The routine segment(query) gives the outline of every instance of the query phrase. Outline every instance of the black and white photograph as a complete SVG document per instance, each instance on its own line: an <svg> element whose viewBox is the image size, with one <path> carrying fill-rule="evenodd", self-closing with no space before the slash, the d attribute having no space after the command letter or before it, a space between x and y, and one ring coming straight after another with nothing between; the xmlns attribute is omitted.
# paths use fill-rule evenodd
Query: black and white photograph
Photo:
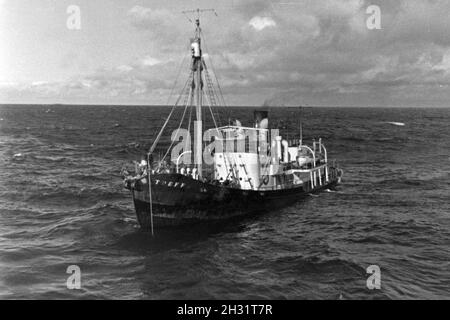
<svg viewBox="0 0 450 320"><path fill-rule="evenodd" d="M171 300L174 304L163 312L180 319L237 318L255 319L280 315L276 300L450 300L450 0L0 0L0 300Z"/></svg>

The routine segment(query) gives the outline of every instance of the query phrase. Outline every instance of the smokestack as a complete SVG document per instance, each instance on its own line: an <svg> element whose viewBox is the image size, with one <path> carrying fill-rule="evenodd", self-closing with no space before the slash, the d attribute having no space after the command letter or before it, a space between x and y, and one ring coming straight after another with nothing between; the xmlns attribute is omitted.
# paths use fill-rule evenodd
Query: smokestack
<svg viewBox="0 0 450 320"><path fill-rule="evenodd" d="M254 113L254 117L255 127L258 128L268 128L268 111L266 110L255 110Z"/></svg>

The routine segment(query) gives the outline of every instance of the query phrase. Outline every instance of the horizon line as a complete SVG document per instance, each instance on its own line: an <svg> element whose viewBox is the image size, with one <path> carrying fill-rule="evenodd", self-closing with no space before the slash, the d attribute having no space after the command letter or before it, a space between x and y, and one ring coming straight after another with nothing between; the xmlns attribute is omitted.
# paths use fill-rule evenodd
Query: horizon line
<svg viewBox="0 0 450 320"><path fill-rule="evenodd" d="M354 106L332 105L290 105L286 106L276 105L229 105L225 106L212 106L212 108L228 108L226 107L235 108L399 108L403 108L430 109L437 108L441 109L450 108L450 106ZM85 103L81 104L73 103L0 103L0 106L6 106L10 105L19 106L90 106L95 107L122 106L126 107L128 106L132 107L134 106L157 107L173 107L173 105L153 104L105 104Z"/></svg>

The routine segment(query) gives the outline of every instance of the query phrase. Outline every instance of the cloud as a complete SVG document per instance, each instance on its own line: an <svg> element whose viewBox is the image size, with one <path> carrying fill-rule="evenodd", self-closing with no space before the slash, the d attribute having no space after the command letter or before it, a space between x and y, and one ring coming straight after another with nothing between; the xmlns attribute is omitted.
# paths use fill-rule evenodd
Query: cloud
<svg viewBox="0 0 450 320"><path fill-rule="evenodd" d="M232 8L217 8L219 17L204 15L202 19L204 37L203 48L208 65L213 62L225 96L231 100L230 104L260 104L265 101L275 104L377 105L394 104L423 104L427 98L429 104L450 104L450 21L447 16L450 11L450 0L293 0L289 1L249 0L235 0ZM111 62L108 68L100 68L60 83L51 82L33 86L31 81L26 84L0 85L0 93L16 94L45 96L60 92L57 96L117 97L140 98L151 103L168 91L175 79L182 55L189 57L188 43L195 28L179 11L135 5L125 12L125 19L140 50L123 59ZM377 4L381 10L382 30L368 30L366 26L366 7ZM189 60L186 61L182 75L189 73Z"/></svg>
<svg viewBox="0 0 450 320"><path fill-rule="evenodd" d="M131 25L136 28L138 32L145 32L147 38L160 53L170 53L176 44L178 51L182 43L187 43L187 31L179 21L185 22L181 14L176 15L175 13L165 9L156 9L139 6L133 6L128 12L128 17Z"/></svg>
<svg viewBox="0 0 450 320"><path fill-rule="evenodd" d="M272 18L268 17L262 17L256 16L249 21L249 25L253 27L255 30L260 31L268 27L275 27L276 25L276 23Z"/></svg>
<svg viewBox="0 0 450 320"><path fill-rule="evenodd" d="M147 57L142 60L148 64L141 63L139 60L133 65L121 65L117 67L107 69L101 68L90 74L69 79L65 81L50 82L46 81L36 81L29 83L5 82L0 84L0 99L13 102L18 101L26 101L33 99L39 101L45 101L50 98L54 102L59 102L62 100L70 99L71 103L78 101L82 103L96 101L104 101L101 103L128 103L136 101L146 102L149 97L156 98L157 103L165 103L167 98L166 96L173 85L174 79L167 79L165 74L175 74L174 67L169 64L168 66Z"/></svg>
<svg viewBox="0 0 450 320"><path fill-rule="evenodd" d="M41 86L46 85L49 83L46 81L33 81L31 84L31 86Z"/></svg>
<svg viewBox="0 0 450 320"><path fill-rule="evenodd" d="M450 94L444 91L450 81L448 58L450 21L444 17L450 10L450 1L393 1L325 0L321 1L299 1L285 6L274 2L272 6L266 2L254 7L250 5L242 7L239 14L243 17L269 17L276 22L277 28L263 28L264 23L259 24L265 32L250 32L245 27L226 33L221 42L227 44L214 60L219 62L219 70L230 85L229 90L246 90L250 92L260 92L261 96L274 103L279 100L281 104L317 103L353 105L368 105L389 104L390 98L395 105L404 98L405 104L410 103L420 90L425 98L434 99L427 93L440 89L442 94L450 99ZM382 30L369 31L366 26L368 15L364 12L369 4L379 4L382 14ZM221 47L217 40L215 46ZM232 83L238 83L239 89ZM415 88L408 92L408 87ZM251 30L257 30L254 25ZM422 104L422 99L416 103Z"/></svg>
<svg viewBox="0 0 450 320"><path fill-rule="evenodd" d="M133 70L133 67L132 67L128 65L121 65L117 67L117 70L121 72L124 72L125 73L130 71Z"/></svg>
<svg viewBox="0 0 450 320"><path fill-rule="evenodd" d="M170 26L174 21L175 17L173 13L167 10L163 9L155 9L143 7L138 5L131 8L128 12L129 18L130 16L134 25L143 27L148 28L158 28L159 30L163 28L167 29L171 29Z"/></svg>
<svg viewBox="0 0 450 320"><path fill-rule="evenodd" d="M143 65L146 66L153 66L162 63L162 61L158 59L154 58L150 56L146 56L142 61Z"/></svg>

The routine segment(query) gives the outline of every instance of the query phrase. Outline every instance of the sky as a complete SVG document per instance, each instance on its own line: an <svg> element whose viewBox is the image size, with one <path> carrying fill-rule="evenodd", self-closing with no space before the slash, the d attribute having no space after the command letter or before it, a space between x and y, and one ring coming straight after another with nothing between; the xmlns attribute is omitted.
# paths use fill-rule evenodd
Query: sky
<svg viewBox="0 0 450 320"><path fill-rule="evenodd" d="M170 96L173 86L178 93L189 72L189 39L194 35L194 26L181 11L199 8L214 8L217 13L205 12L200 19L205 37L203 51L207 64L213 66L228 105L313 106L448 107L450 103L450 0L222 0L193 1L187 0L146 1L102 0L0 0L0 103L136 104L167 104L176 99ZM373 23L373 11L367 11L373 4L380 9L380 28L368 28L368 20ZM69 28L74 16L70 6L79 8L79 28ZM175 84L180 69L182 75Z"/></svg>

